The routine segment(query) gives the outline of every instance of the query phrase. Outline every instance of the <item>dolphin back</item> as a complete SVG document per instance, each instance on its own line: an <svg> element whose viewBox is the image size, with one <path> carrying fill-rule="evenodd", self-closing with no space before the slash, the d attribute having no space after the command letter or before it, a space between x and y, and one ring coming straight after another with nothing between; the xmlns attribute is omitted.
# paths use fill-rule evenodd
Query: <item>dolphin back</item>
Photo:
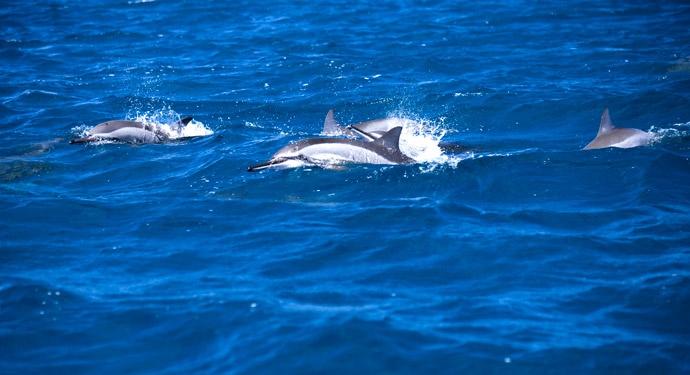
<svg viewBox="0 0 690 375"><path fill-rule="evenodd" d="M95 134L110 133L119 129L128 127L139 128L144 128L144 126L141 122L125 120L114 120L101 123L97 125L89 130L89 134Z"/></svg>
<svg viewBox="0 0 690 375"><path fill-rule="evenodd" d="M105 140L117 141L129 143L157 143L163 140L159 135L151 131L142 128L134 127L123 127L111 132L103 133L89 134L88 136L71 140L70 143L77 144L93 142Z"/></svg>
<svg viewBox="0 0 690 375"><path fill-rule="evenodd" d="M611 120L608 108L605 108L601 116L600 124L598 132L595 138L582 149L587 150L605 148L611 147L626 148L648 145L652 139L652 134L639 129L629 128L618 128L614 126Z"/></svg>
<svg viewBox="0 0 690 375"><path fill-rule="evenodd" d="M193 120L193 116L187 116L183 118L182 118L178 121L178 125L182 126L186 126L187 124Z"/></svg>
<svg viewBox="0 0 690 375"><path fill-rule="evenodd" d="M412 120L395 117L387 118L372 120L356 124L351 126L353 128L358 130L371 136L375 139L380 137L389 131L396 127L403 127L407 123L417 123Z"/></svg>

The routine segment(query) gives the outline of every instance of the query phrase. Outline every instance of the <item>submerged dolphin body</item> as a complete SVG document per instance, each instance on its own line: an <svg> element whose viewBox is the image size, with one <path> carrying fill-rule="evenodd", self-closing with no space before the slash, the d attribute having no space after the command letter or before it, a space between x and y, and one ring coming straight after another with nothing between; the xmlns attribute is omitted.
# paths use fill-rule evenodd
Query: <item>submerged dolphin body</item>
<svg viewBox="0 0 690 375"><path fill-rule="evenodd" d="M399 142L402 127L396 127L374 141L366 142L357 140L337 138L314 138L301 140L286 146L277 151L269 161L248 167L248 171L252 172L272 167L289 168L294 168L307 165L327 166L348 163L396 165L413 163L414 160L405 155L400 151Z"/></svg>
<svg viewBox="0 0 690 375"><path fill-rule="evenodd" d="M130 143L160 143L170 139L169 135L156 127L136 121L122 120L114 120L101 123L90 129L87 136L70 141L70 143L85 143L105 140L109 140ZM190 116L181 119L177 122L177 126L186 126L193 118Z"/></svg>
<svg viewBox="0 0 690 375"><path fill-rule="evenodd" d="M333 110L329 110L324 121L324 125L322 133L328 135L344 135L352 137L359 136L369 141L374 141L395 127L403 127L407 123L414 122L413 120L397 117L393 117L381 119L377 119L358 123L354 125L343 126L337 123L335 119ZM443 151L454 152L461 152L470 151L471 148L456 143L442 142L438 145Z"/></svg>
<svg viewBox="0 0 690 375"><path fill-rule="evenodd" d="M631 128L616 128L611 121L608 108L606 108L602 113L599 130L595 138L583 148L583 150L598 149L610 147L627 148L649 145L654 137L653 133Z"/></svg>

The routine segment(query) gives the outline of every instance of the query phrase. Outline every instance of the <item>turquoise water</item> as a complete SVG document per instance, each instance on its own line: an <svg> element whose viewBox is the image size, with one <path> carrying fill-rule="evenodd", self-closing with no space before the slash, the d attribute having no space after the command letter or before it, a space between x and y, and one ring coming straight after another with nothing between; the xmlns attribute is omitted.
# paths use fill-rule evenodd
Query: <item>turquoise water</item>
<svg viewBox="0 0 690 375"><path fill-rule="evenodd" d="M690 217L690 6L684 3L628 4L613 2L509 2L456 4L451 1L372 4L334 1L299 4L288 2L90 2L5 2L0 10L0 115L0 373L479 373L690 372ZM343 124L401 115L424 124L420 133L473 147L473 152L406 166L353 165L339 171L314 168L246 173L247 166L263 161L290 141L319 135L326 112L332 107ZM192 115L211 135L157 145L69 145L86 128L108 119L143 118L167 122L179 115ZM652 147L579 151L595 136L603 107L609 107L615 124L657 132Z"/></svg>

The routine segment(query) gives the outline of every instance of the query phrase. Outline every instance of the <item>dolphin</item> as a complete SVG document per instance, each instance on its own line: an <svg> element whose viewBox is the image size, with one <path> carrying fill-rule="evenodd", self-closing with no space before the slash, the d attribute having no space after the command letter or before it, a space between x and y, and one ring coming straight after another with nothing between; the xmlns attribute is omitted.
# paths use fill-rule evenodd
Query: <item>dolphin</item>
<svg viewBox="0 0 690 375"><path fill-rule="evenodd" d="M608 108L605 108L601 116L599 131L594 139L582 149L584 150L597 149L610 147L627 148L649 145L654 137L654 133L644 131L632 128L616 128L611 121Z"/></svg>
<svg viewBox="0 0 690 375"><path fill-rule="evenodd" d="M396 117L392 117L372 120L346 126L341 125L334 119L334 112L331 108L328 112L325 119L322 133L328 135L343 135L351 137L359 136L369 141L373 141L379 138L384 134L396 127L403 127L407 123L414 122L414 120ZM454 152L464 152L472 150L472 148L455 143L447 142L442 142L438 145L443 151Z"/></svg>
<svg viewBox="0 0 690 375"><path fill-rule="evenodd" d="M137 121L121 120L111 120L97 125L87 131L87 136L71 140L70 143L85 143L106 140L111 140L129 143L160 143L169 140L169 135L154 126L141 123ZM176 123L177 126L186 126L193 118L189 116L183 118Z"/></svg>
<svg viewBox="0 0 690 375"><path fill-rule="evenodd" d="M412 120L402 118L394 117L372 120L346 126L341 125L334 119L334 110L329 110L324 121L324 125L322 133L328 135L333 135L360 136L367 140L372 141L380 137L395 127L403 127L407 122L411 122Z"/></svg>
<svg viewBox="0 0 690 375"><path fill-rule="evenodd" d="M307 165L326 166L326 167L344 163L381 164L385 165L408 164L415 162L400 151L399 142L402 127L395 127L374 141L368 142L358 140L338 138L312 138L297 141L280 149L266 162L248 167L248 171L252 172L271 167L294 168Z"/></svg>

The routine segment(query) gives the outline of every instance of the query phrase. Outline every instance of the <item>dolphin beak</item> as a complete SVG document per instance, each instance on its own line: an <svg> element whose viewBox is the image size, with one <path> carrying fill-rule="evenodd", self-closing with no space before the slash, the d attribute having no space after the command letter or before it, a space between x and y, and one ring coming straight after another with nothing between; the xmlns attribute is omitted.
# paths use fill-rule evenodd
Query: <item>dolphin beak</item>
<svg viewBox="0 0 690 375"><path fill-rule="evenodd" d="M95 140L91 137L81 137L83 138L78 138L70 140L69 144L78 144L87 143Z"/></svg>
<svg viewBox="0 0 690 375"><path fill-rule="evenodd" d="M247 171L250 172L254 172L262 170L268 168L286 161L288 159L284 158L279 158L275 159L272 159L266 162L261 163L253 165L248 167Z"/></svg>
<svg viewBox="0 0 690 375"><path fill-rule="evenodd" d="M365 138L366 138L371 141L376 140L376 137L375 137L369 133L356 127L357 126L347 126L347 130L348 129Z"/></svg>

